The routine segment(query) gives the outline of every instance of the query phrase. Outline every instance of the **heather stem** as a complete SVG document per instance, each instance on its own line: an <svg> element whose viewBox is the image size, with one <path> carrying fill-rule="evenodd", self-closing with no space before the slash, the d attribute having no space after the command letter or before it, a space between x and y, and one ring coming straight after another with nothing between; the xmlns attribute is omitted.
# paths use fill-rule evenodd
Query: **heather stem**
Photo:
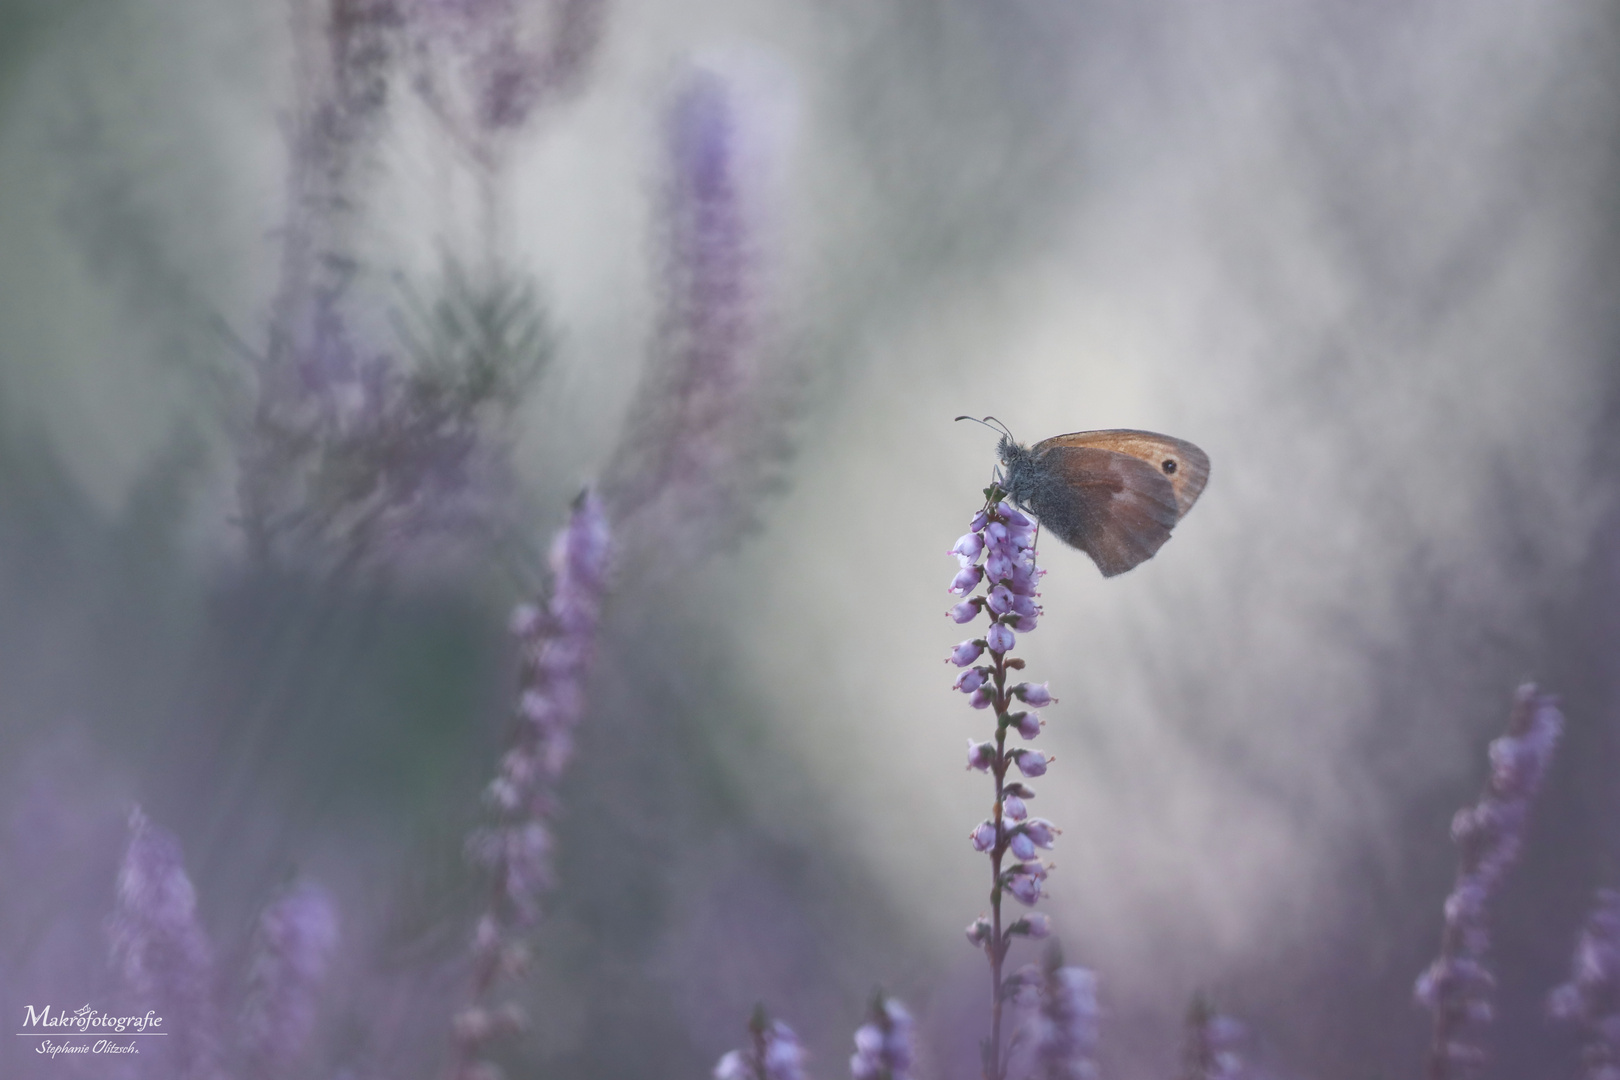
<svg viewBox="0 0 1620 1080"><path fill-rule="evenodd" d="M993 929L990 954L992 981L992 1031L989 1052L986 1056L985 1080L1003 1080L1004 1070L1001 1054L1004 1003L1003 982L1003 966L1010 943L1004 934L1001 909L1001 870L1007 844L1003 824L1003 804L1006 773L1010 763L1005 747L1007 727L1001 720L1009 711L1009 697L1006 690L1006 659L1003 655L993 655L995 695L994 706L998 719L995 762L993 769L996 788L993 815L998 838L992 853L992 880L991 901Z"/></svg>

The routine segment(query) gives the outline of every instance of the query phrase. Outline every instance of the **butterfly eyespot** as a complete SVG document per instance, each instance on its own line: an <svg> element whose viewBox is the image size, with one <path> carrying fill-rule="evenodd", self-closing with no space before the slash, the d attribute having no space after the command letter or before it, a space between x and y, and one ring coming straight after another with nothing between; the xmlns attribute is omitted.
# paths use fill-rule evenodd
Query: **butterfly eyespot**
<svg viewBox="0 0 1620 1080"><path fill-rule="evenodd" d="M1168 475L1174 474L1177 470L1177 462L1172 459L1165 459L1162 464L1163 472Z"/></svg>

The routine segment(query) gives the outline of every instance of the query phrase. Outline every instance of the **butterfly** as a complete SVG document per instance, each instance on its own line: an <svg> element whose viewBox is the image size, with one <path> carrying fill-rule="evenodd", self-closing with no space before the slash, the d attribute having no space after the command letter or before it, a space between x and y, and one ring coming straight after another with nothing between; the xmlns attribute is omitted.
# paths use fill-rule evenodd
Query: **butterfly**
<svg viewBox="0 0 1620 1080"><path fill-rule="evenodd" d="M1055 436L1026 448L1003 426L997 452L1005 471L997 480L1013 504L1032 514L1062 541L1090 555L1105 578L1116 576L1151 558L1168 539L1174 525L1190 510L1205 486L1210 472L1208 455L1192 443L1156 433L1127 429L1088 431Z"/></svg>

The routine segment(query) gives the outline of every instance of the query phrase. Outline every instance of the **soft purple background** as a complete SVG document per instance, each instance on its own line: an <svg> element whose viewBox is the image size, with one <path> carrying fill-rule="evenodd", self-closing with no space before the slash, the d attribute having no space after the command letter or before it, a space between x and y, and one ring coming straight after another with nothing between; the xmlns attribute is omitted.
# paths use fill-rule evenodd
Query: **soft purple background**
<svg viewBox="0 0 1620 1080"><path fill-rule="evenodd" d="M608 614L592 705L563 797L559 895L536 940L533 1031L509 1050L516 1075L704 1076L762 1000L806 1038L816 1077L838 1077L874 985L902 997L920 1021L920 1076L974 1076L985 976L960 931L983 908L983 866L965 840L989 796L960 754L984 720L947 692L949 549L989 476L992 436L951 416L995 413L1023 439L1111 425L1161 430L1199 443L1214 462L1207 493L1156 559L1114 582L1054 544L1029 673L1058 695L1042 745L1058 757L1031 810L1062 825L1048 902L1070 959L1098 971L1106 1076L1167 1076L1194 991L1251 1025L1274 1072L1331 1079L1414 1074L1428 1033L1410 984L1432 957L1455 864L1447 824L1477 792L1515 685L1528 677L1563 695L1569 730L1495 921L1500 1014L1494 1076L1577 1076L1573 1038L1544 1020L1544 994L1562 979L1593 888L1613 881L1620 530L1615 505L1619 236L1614 230L1620 30L1607 6L1566 0L1378 4L887 0L613 3L587 73L477 164L407 92L370 149L345 242L364 268L346 324L358 340L385 340L404 289L434 283L443 253L495 253L545 297L556 353L512 421L511 488L493 486L518 553L400 562L384 574L334 578L295 557L272 572L249 558L236 525L241 444L218 410L218 374L243 369L216 326L262 345L283 288L288 129L302 99L286 5L11 0L0 11L0 1008L115 1000L104 931L131 802L180 839L229 1014L259 910L295 874L322 881L336 900L343 935L313 1046L292 1076L435 1076L480 889L459 853L499 747L516 674L504 624L580 483L633 465L663 435L635 389L649 355L683 372L669 317L681 256L673 106L696 67L727 87L748 334L691 475L704 479L646 513ZM4 1075L119 1076L109 1061L45 1066L0 1045Z"/></svg>

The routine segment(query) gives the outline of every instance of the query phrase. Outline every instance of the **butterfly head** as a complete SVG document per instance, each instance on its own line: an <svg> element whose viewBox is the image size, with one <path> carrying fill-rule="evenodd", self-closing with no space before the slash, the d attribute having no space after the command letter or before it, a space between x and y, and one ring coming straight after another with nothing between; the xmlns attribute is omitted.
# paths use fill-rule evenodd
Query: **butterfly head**
<svg viewBox="0 0 1620 1080"><path fill-rule="evenodd" d="M1017 442L1007 427L994 417L977 418L969 416L957 416L958 421L965 419L990 427L1001 435L997 445L997 455L1002 467L996 471L995 480L1008 494L1015 505L1025 506L1032 489L1032 482L1036 471L1033 467L1033 453L1029 448Z"/></svg>
<svg viewBox="0 0 1620 1080"><path fill-rule="evenodd" d="M1003 469L997 480L1015 505L1026 506L1033 491L1036 472L1034 466L1034 454L1030 449L1012 438L1009 433L998 441L997 453Z"/></svg>

